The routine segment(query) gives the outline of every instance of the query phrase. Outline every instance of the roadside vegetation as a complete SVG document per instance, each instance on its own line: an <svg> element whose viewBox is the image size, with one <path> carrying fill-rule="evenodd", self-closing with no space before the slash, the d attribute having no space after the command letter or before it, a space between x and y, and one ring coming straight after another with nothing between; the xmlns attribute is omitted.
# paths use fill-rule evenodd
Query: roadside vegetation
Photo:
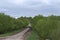
<svg viewBox="0 0 60 40"><path fill-rule="evenodd" d="M0 13L0 35L4 34L2 35L8 34L13 34L14 31L14 34L17 30L21 30L27 26L29 22L28 21L26 17L21 17L16 19L12 17L8 16L10 15L5 15L4 13ZM10 32L11 32L12 33L10 33Z"/></svg>
<svg viewBox="0 0 60 40"><path fill-rule="evenodd" d="M41 16L43 15L40 15L36 16L33 18L32 25L33 28L40 38L40 40L60 40L60 16L56 16L52 15L47 17Z"/></svg>
<svg viewBox="0 0 60 40"><path fill-rule="evenodd" d="M34 32L36 31L32 31L30 35L27 40L39 40L39 36Z"/></svg>
<svg viewBox="0 0 60 40"><path fill-rule="evenodd" d="M21 30L26 27L30 22L32 26L32 30L33 29L31 34L29 38L27 39L30 40L37 40L35 39L38 35L39 40L48 40L46 39L51 40L60 40L60 16L58 16L52 15L47 17L40 15L38 15L32 18L33 17L21 17L16 19L12 17L8 16L10 15L5 15L4 13L0 13L0 35L4 35L2 34L6 35L4 34L8 35L10 33L14 32L13 35L15 32L13 31Z"/></svg>

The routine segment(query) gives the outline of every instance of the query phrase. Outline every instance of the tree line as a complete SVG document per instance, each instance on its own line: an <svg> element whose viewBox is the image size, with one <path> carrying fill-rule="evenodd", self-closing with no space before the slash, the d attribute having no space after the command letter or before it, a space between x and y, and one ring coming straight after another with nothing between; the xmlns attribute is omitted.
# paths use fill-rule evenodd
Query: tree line
<svg viewBox="0 0 60 40"><path fill-rule="evenodd" d="M17 18L17 19L12 17L8 15L3 14L5 13L0 13L0 34L5 34L3 33L11 32L17 30L21 30L21 29L26 27L27 26L29 22L27 17L21 17Z"/></svg>
<svg viewBox="0 0 60 40"><path fill-rule="evenodd" d="M35 16L32 20L32 26L34 30L38 35L40 39L41 40L60 40L60 16L58 16L52 15L47 17L40 15Z"/></svg>
<svg viewBox="0 0 60 40"><path fill-rule="evenodd" d="M17 18L17 19L12 17L8 15L3 14L5 13L0 13L0 34L5 34L3 33L11 32L17 30L22 30L20 29L25 28L30 22L32 24L32 28L34 32L35 31L39 37L40 40L48 40L46 39L51 40L60 40L60 16L58 16L52 15L47 17L40 15L38 15L32 18L33 17L21 17Z"/></svg>

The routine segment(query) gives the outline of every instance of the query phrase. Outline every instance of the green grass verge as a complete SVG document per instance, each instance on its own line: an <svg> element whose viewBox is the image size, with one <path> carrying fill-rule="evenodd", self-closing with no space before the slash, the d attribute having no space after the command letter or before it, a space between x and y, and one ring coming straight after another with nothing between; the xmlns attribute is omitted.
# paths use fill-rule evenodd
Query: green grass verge
<svg viewBox="0 0 60 40"><path fill-rule="evenodd" d="M4 34L0 34L0 37L9 36L14 34L20 31L21 30L17 30L15 31L9 32Z"/></svg>
<svg viewBox="0 0 60 40"><path fill-rule="evenodd" d="M38 37L36 33L32 31L32 32L28 39L26 40L38 40Z"/></svg>

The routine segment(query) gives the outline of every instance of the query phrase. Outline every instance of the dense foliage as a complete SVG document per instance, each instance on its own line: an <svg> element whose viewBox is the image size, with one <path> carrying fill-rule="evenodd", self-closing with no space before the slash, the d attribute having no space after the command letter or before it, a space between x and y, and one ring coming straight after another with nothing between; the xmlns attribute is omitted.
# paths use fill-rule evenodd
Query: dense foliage
<svg viewBox="0 0 60 40"><path fill-rule="evenodd" d="M41 40L51 39L52 40L60 40L59 36L60 38L60 24L59 26L60 22L60 16L52 16L54 15L46 17L45 17L41 15L39 15L34 17L32 22L32 26L34 30L34 32L35 30L38 35L39 35L40 39Z"/></svg>
<svg viewBox="0 0 60 40"><path fill-rule="evenodd" d="M22 29L24 26L25 28L28 23L28 19L23 17L18 18L16 19L7 15L3 14L5 13L0 13L0 34L1 34L13 31L21 29Z"/></svg>
<svg viewBox="0 0 60 40"><path fill-rule="evenodd" d="M55 40L60 40L60 16L56 16L52 15L47 17L45 17L41 15L36 16L32 18L33 17L21 17L16 19L7 15L3 14L5 13L0 13L0 34L5 34L3 33L11 32L17 30L22 30L20 29L25 28L30 22L32 24L32 28L35 32L36 30L36 32L40 38L40 40L44 40L48 39Z"/></svg>

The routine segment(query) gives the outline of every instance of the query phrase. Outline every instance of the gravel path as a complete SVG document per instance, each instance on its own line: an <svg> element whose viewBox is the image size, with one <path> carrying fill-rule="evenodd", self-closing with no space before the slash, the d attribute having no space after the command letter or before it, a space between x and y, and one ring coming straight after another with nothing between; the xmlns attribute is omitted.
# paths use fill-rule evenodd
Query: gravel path
<svg viewBox="0 0 60 40"><path fill-rule="evenodd" d="M23 37L27 35L25 35L30 28L26 28L25 30L21 32L11 36L6 37L2 38L4 37L0 37L0 40L25 40L25 37Z"/></svg>

